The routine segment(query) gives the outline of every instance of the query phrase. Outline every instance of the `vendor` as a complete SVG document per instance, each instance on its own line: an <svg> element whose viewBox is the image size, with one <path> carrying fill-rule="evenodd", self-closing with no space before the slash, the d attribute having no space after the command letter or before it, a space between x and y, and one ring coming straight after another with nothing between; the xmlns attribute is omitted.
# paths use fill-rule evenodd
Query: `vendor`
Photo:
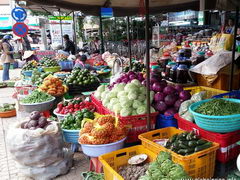
<svg viewBox="0 0 240 180"><path fill-rule="evenodd" d="M77 54L76 59L74 67L75 68L87 69L91 71L95 71L96 69L92 66L91 65L86 63L87 59L87 56L85 55L79 56L81 55L78 55Z"/></svg>
<svg viewBox="0 0 240 180"><path fill-rule="evenodd" d="M229 18L228 21L228 23L226 27L225 28L225 33L229 34L233 34L234 32L234 20L231 18Z"/></svg>
<svg viewBox="0 0 240 180"><path fill-rule="evenodd" d="M25 51L22 59L26 61L27 62L34 60L34 61L38 61L39 60L35 54L34 51Z"/></svg>

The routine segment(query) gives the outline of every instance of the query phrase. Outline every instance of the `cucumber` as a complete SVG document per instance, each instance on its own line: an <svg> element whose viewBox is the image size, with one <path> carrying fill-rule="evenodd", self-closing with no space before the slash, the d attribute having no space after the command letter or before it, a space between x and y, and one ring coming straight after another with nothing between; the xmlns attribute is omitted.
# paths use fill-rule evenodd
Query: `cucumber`
<svg viewBox="0 0 240 180"><path fill-rule="evenodd" d="M187 153L186 150L187 149L180 149L176 152L181 155L185 155Z"/></svg>
<svg viewBox="0 0 240 180"><path fill-rule="evenodd" d="M203 139L201 139L197 141L197 145L201 145L206 143L209 142Z"/></svg>
<svg viewBox="0 0 240 180"><path fill-rule="evenodd" d="M177 138L178 134L176 134L172 136L169 140L170 143L176 142L175 141Z"/></svg>
<svg viewBox="0 0 240 180"><path fill-rule="evenodd" d="M188 141L188 146L191 147L196 147L198 145L196 140L190 140L192 141Z"/></svg>
<svg viewBox="0 0 240 180"><path fill-rule="evenodd" d="M179 147L183 149L187 149L188 147L188 146L182 143L179 143Z"/></svg>
<svg viewBox="0 0 240 180"><path fill-rule="evenodd" d="M202 145L198 145L200 146L195 147L194 151L196 152L201 151L208 148L212 146L212 142L208 142Z"/></svg>

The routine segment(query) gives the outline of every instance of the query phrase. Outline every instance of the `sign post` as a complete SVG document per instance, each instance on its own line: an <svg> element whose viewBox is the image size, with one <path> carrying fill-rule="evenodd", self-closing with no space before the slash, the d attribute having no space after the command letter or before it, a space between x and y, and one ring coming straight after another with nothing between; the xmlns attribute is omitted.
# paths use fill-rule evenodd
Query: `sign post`
<svg viewBox="0 0 240 180"><path fill-rule="evenodd" d="M26 36L28 32L28 26L25 24L21 22L18 22L14 24L12 29L14 34L17 36L22 37Z"/></svg>
<svg viewBox="0 0 240 180"><path fill-rule="evenodd" d="M17 36L21 37L25 37L28 33L28 26L24 23L22 22L27 19L27 14L25 10L26 9L24 9L20 7L15 7L12 11L11 13L12 17L17 23L14 24L12 29L14 34Z"/></svg>

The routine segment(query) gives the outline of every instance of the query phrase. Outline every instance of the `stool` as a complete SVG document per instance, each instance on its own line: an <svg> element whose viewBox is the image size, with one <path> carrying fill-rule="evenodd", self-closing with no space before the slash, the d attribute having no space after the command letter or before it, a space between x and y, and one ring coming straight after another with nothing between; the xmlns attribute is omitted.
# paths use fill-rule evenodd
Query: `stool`
<svg viewBox="0 0 240 180"><path fill-rule="evenodd" d="M90 165L89 170L92 171L96 172L97 173L102 173L103 171L101 162L98 160L98 157L91 157L90 161Z"/></svg>
<svg viewBox="0 0 240 180"><path fill-rule="evenodd" d="M47 118L49 118L51 115L49 110L42 112L43 113L43 117L44 116Z"/></svg>

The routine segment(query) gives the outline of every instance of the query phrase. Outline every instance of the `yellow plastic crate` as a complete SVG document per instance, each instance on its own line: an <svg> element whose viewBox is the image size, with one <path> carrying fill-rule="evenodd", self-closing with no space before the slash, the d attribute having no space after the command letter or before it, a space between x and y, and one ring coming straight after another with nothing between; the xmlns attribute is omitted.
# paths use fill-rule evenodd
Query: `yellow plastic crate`
<svg viewBox="0 0 240 180"><path fill-rule="evenodd" d="M203 86L194 86L192 87L188 87L184 88L184 90L188 90L192 92L191 93L192 95L196 93L198 93L202 91L206 91L206 98L211 98L213 96L224 93L229 92L227 91L221 90L207 87Z"/></svg>
<svg viewBox="0 0 240 180"><path fill-rule="evenodd" d="M213 178L215 166L216 152L219 147L218 143L213 143L213 146L209 148L202 151L197 152L187 156L183 156L176 153L152 141L158 139L160 139L169 138L175 134L185 132L174 127L167 127L169 128L164 128L152 131L139 135L139 139L142 141L142 145L146 148L152 151L157 154L161 151L166 151L171 153L173 161L183 166L184 170L193 178Z"/></svg>
<svg viewBox="0 0 240 180"><path fill-rule="evenodd" d="M138 146L134 146L127 148L122 149L105 154L99 157L100 162L102 163L104 172L104 176L105 180L124 180L123 177L118 174L118 172L119 168L123 166L128 165L128 159L132 157L133 156L140 154L147 154L148 156L147 162L151 162L155 160L157 158L157 154L156 154L151 151L147 149L144 146L140 145L136 145Z"/></svg>

